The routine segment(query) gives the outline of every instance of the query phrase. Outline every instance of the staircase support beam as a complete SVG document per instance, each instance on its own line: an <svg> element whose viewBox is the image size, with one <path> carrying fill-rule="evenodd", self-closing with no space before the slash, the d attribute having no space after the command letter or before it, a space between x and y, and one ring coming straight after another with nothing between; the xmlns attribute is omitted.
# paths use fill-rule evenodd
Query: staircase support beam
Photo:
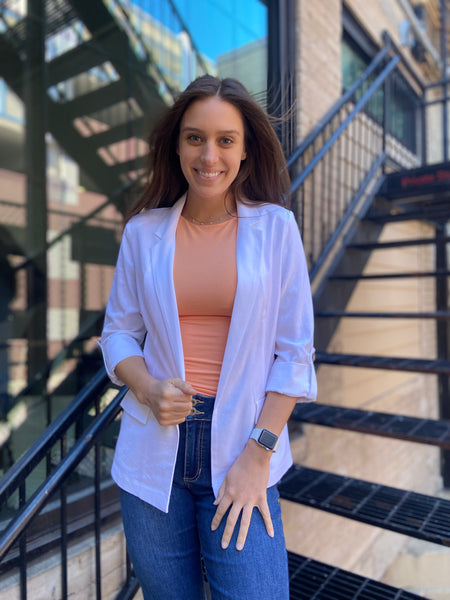
<svg viewBox="0 0 450 600"><path fill-rule="evenodd" d="M440 418L450 420L450 385L449 376L441 373L438 377L438 389ZM436 238L437 238L435 259L436 263L436 270L442 269L447 270L448 266L446 242L446 228L444 223L436 228ZM448 330L449 326L447 321L439 321L436 323L437 341L437 353L438 359L448 359L450 352L449 342L450 338ZM438 311L443 310L448 310L449 302L447 276L442 275L436 277L436 308ZM444 487L450 488L450 450L441 450L441 473L443 480Z"/></svg>
<svg viewBox="0 0 450 600"><path fill-rule="evenodd" d="M32 257L27 266L27 309L30 316L27 333L28 343L28 377L29 381L37 372L43 372L48 361L47 350L47 276L46 254L43 250L46 246L47 218L46 167L47 102L45 68L45 0L28 0L28 6L26 22L27 32L27 52L24 75L25 124L25 153L27 180L26 184L27 232L26 250L28 257ZM42 380L42 389L46 381Z"/></svg>
<svg viewBox="0 0 450 600"><path fill-rule="evenodd" d="M441 37L441 49L442 71L442 76L444 79L447 75L447 13L445 4L445 0L440 0ZM443 125L442 123L443 138L443 158L444 162L448 162L448 118L447 107L448 95L447 91L448 89L447 85L443 85L443 92L442 113Z"/></svg>

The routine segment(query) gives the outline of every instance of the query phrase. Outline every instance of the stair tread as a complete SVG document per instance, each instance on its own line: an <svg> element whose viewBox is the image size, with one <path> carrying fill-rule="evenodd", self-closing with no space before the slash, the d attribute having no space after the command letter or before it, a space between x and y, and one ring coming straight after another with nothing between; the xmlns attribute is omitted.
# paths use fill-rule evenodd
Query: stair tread
<svg viewBox="0 0 450 600"><path fill-rule="evenodd" d="M379 484L326 472L302 466L296 464L288 471L279 484L279 489L281 498L365 523L412 537L445 546L450 546L450 500L439 498Z"/></svg>
<svg viewBox="0 0 450 600"><path fill-rule="evenodd" d="M295 408L291 418L295 421L329 427L375 435L419 443L431 444L444 449L450 450L450 421L442 419L435 419L423 418L344 407L314 403L300 403Z"/></svg>
<svg viewBox="0 0 450 600"><path fill-rule="evenodd" d="M443 374L450 375L450 361L443 359L430 359L404 358L384 356L376 356L334 353L316 352L315 359L315 363L320 364L341 365L359 367L418 372L434 374Z"/></svg>
<svg viewBox="0 0 450 600"><path fill-rule="evenodd" d="M288 550L289 588L289 600L323 600L327 598L334 600L353 600L358 597L368 600L414 600L427 600L421 596L351 572L293 552ZM133 590L139 589L139 585L133 573L128 587Z"/></svg>
<svg viewBox="0 0 450 600"><path fill-rule="evenodd" d="M146 155L141 156L137 156L131 159L122 162L118 162L111 166L110 169L117 177L130 171L135 171L146 168L148 160Z"/></svg>
<svg viewBox="0 0 450 600"><path fill-rule="evenodd" d="M127 97L127 84L123 80L119 79L92 91L88 92L62 104L65 113L67 117L74 118L90 114L115 104L123 100Z"/></svg>
<svg viewBox="0 0 450 600"><path fill-rule="evenodd" d="M334 274L329 277L330 280L362 280L379 279L402 278L418 278L425 277L450 276L450 270L439 269L441 270L427 271L394 272L369 274Z"/></svg>
<svg viewBox="0 0 450 600"><path fill-rule="evenodd" d="M386 212L370 212L364 216L364 220L380 223L398 222L414 220L447 221L450 217L450 206L447 199L446 204L441 204L429 206L425 205L424 207L414 210L410 210Z"/></svg>
<svg viewBox="0 0 450 600"><path fill-rule="evenodd" d="M290 600L321 600L328 598L335 600L352 600L356 598L363 598L367 600L417 600L423 600L423 597L417 595L368 578L292 552L288 552L289 577L290 589Z"/></svg>
<svg viewBox="0 0 450 600"><path fill-rule="evenodd" d="M315 318L332 318L336 317L353 318L382 318L405 319L446 319L450 318L450 311L409 312L394 311L376 312L364 311L327 310L323 311L319 311L315 313Z"/></svg>
<svg viewBox="0 0 450 600"><path fill-rule="evenodd" d="M440 241L450 242L450 237L444 237L441 241L434 237L429 238L421 238L413 239L397 240L382 242L358 242L352 243L347 246L348 249L363 250L379 250L396 248L401 247L428 245L432 245Z"/></svg>
<svg viewBox="0 0 450 600"><path fill-rule="evenodd" d="M107 146L126 139L130 137L140 137L145 138L145 132L144 130L145 126L143 117L139 117L137 118L128 120L125 122L111 127L107 130L97 133L96 133L89 137L89 143L96 148Z"/></svg>
<svg viewBox="0 0 450 600"><path fill-rule="evenodd" d="M49 87L58 83L85 72L105 62L106 57L90 42L84 42L56 57L48 63L48 83Z"/></svg>

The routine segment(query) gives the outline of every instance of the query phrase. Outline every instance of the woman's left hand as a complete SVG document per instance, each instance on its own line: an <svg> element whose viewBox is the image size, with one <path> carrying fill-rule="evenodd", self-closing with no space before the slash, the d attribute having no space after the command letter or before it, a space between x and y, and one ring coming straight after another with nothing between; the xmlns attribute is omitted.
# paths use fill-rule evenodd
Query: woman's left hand
<svg viewBox="0 0 450 600"><path fill-rule="evenodd" d="M242 550L245 543L254 507L260 511L269 537L275 536L271 517L267 501L267 487L270 469L270 458L272 453L259 446L254 440L249 440L242 454L238 457L229 470L220 488L215 503L217 509L210 528L215 532L228 509L230 508L222 538L222 548L226 549L229 544L239 517L241 518L236 545L236 550Z"/></svg>

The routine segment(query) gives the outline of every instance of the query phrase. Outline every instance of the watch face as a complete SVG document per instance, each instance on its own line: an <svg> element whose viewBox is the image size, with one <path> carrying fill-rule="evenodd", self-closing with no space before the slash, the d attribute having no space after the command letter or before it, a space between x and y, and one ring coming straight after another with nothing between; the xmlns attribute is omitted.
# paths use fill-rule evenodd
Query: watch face
<svg viewBox="0 0 450 600"><path fill-rule="evenodd" d="M266 430L262 430L260 435L259 438L259 442L264 446L270 449L273 449L278 439L277 436Z"/></svg>

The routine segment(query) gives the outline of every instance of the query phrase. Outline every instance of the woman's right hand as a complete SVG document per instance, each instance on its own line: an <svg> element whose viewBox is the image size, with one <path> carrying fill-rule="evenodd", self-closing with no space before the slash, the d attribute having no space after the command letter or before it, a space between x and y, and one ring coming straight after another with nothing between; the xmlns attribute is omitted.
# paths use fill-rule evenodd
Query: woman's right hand
<svg viewBox="0 0 450 600"><path fill-rule="evenodd" d="M131 356L119 362L115 368L115 372L121 381L130 388L139 402L149 406L160 425L165 426L181 424L189 414L192 408L192 395L196 394L196 390L188 383L178 378L171 378L163 380L155 379L148 371L144 359L138 356Z"/></svg>
<svg viewBox="0 0 450 600"><path fill-rule="evenodd" d="M173 378L160 381L152 378L153 382L148 386L146 390L138 392L136 396L139 402L150 406L154 415L161 426L175 425L184 422L192 408L192 395L196 393L194 389L189 383L177 378Z"/></svg>

